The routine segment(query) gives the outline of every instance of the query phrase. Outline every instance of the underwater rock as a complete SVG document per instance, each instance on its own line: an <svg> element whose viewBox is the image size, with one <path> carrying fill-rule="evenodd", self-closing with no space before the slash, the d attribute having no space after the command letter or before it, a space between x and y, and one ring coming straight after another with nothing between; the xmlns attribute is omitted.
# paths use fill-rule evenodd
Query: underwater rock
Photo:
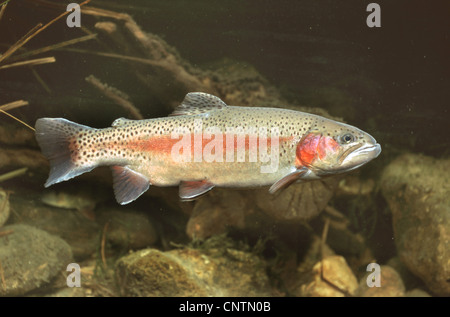
<svg viewBox="0 0 450 317"><path fill-rule="evenodd" d="M28 224L46 231L63 239L70 245L73 255L76 260L84 259L94 253L99 245L99 235L100 229L96 222L88 219L78 211L46 206L40 202L40 196L34 196L30 194L25 196L15 195L11 196L11 208L15 211L12 215L12 222L19 223Z"/></svg>
<svg viewBox="0 0 450 317"><path fill-rule="evenodd" d="M413 289L411 290L406 292L405 295L407 297L430 297L432 296L425 291L420 289Z"/></svg>
<svg viewBox="0 0 450 317"><path fill-rule="evenodd" d="M418 288L425 288L424 282L418 277L411 273L409 270L397 255L387 261L386 265L387 265L391 267L396 270L396 271L400 276L405 286L405 289L409 290L412 289L420 287Z"/></svg>
<svg viewBox="0 0 450 317"><path fill-rule="evenodd" d="M199 239L204 239L213 235L217 235L225 232L228 227L244 228L246 214L250 212L247 206L247 200L245 195L249 191L244 191L221 189L217 189L197 201L187 224L186 231L189 237Z"/></svg>
<svg viewBox="0 0 450 317"><path fill-rule="evenodd" d="M297 233L304 223L298 219L294 219L276 218L271 214L266 213L256 208L256 202L258 190L239 190L233 189L217 188L195 202L195 205L186 227L186 233L192 239L199 239L201 240L233 230L244 231L248 234L260 236L269 234L275 234L278 238L283 239L282 237L297 245L300 245L294 242L294 237L288 235ZM290 224L293 226L286 226Z"/></svg>
<svg viewBox="0 0 450 317"><path fill-rule="evenodd" d="M401 297L405 296L405 287L401 278L397 271L391 267L383 264L380 268L380 287L369 287L367 284L367 277L371 272L366 273L366 274L360 281L356 296L367 297Z"/></svg>
<svg viewBox="0 0 450 317"><path fill-rule="evenodd" d="M408 269L423 280L432 293L443 296L450 296L450 249L448 245L450 238L450 180L447 175L450 168L450 160L436 159L422 155L406 154L397 158L384 169L381 180L381 186L382 192L387 201L392 212L394 235L399 257Z"/></svg>
<svg viewBox="0 0 450 317"><path fill-rule="evenodd" d="M0 281L0 296L13 296L22 295L26 293L49 283L57 276L66 271L67 265L73 261L70 246L63 240L42 230L26 225L9 225L1 228L0 235L0 250L1 272L2 277Z"/></svg>
<svg viewBox="0 0 450 317"><path fill-rule="evenodd" d="M352 271L347 264L345 259L342 256L332 255L326 257L321 261L316 263L313 267L311 272L304 278L305 280L295 294L298 296L319 297L342 297L354 294L358 286L357 280Z"/></svg>
<svg viewBox="0 0 450 317"><path fill-rule="evenodd" d="M7 192L0 188L0 227L1 227L6 223L9 218L10 214L10 210L9 195Z"/></svg>
<svg viewBox="0 0 450 317"><path fill-rule="evenodd" d="M200 250L187 248L182 250L175 250L164 252L154 249L145 249L120 258L116 265L116 272L118 283L121 287L121 293L125 296L236 296L271 296L271 290L265 270L265 266L256 256L242 251L227 249L225 253L219 250Z"/></svg>
<svg viewBox="0 0 450 317"><path fill-rule="evenodd" d="M298 184L294 184L285 189L280 194L271 195L267 192L267 188L259 189L255 191L254 202L262 211L276 219L285 220L301 220L310 218L316 216L326 207L334 192L340 179L340 176L326 178L321 180L302 183Z"/></svg>
<svg viewBox="0 0 450 317"><path fill-rule="evenodd" d="M98 212L99 216L97 222L103 227L108 223L106 231L106 240L114 246L122 249L133 250L141 249L152 245L157 241L158 237L155 227L148 217L143 213L125 208L115 208L111 209L105 209Z"/></svg>

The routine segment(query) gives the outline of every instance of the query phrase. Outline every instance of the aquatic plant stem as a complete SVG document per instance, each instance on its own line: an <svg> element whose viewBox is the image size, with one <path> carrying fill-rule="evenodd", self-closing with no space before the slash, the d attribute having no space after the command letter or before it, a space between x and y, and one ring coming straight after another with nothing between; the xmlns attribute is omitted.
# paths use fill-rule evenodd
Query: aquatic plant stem
<svg viewBox="0 0 450 317"><path fill-rule="evenodd" d="M77 38L51 45L38 49L31 51L16 56L11 60L16 60L21 58L30 56L35 55L57 49L74 44L96 38L97 34L92 34L88 35Z"/></svg>
<svg viewBox="0 0 450 317"><path fill-rule="evenodd" d="M10 56L15 52L38 34L63 17L67 15L73 11L75 9L71 9L73 10L63 12L58 16L43 26L41 22L32 29L23 37L7 50L0 58L0 63L2 62ZM80 7L90 2L92 0L86 0L79 5Z"/></svg>
<svg viewBox="0 0 450 317"><path fill-rule="evenodd" d="M29 60L18 62L13 63L0 66L0 69L5 69L14 67L27 66L31 66L43 64L52 63L56 61L57 60L53 57L43 57L45 58L41 58Z"/></svg>
<svg viewBox="0 0 450 317"><path fill-rule="evenodd" d="M1 112L17 121L21 123L30 129L34 131L35 131L35 129L26 123L12 115L5 111L1 109L0 108L0 112Z"/></svg>
<svg viewBox="0 0 450 317"><path fill-rule="evenodd" d="M25 167L0 175L0 182L2 182L12 178L16 177L25 173L28 169L29 168Z"/></svg>
<svg viewBox="0 0 450 317"><path fill-rule="evenodd" d="M108 221L104 226L102 235L101 246L101 254L102 262L105 270L106 272L107 266L107 265L105 253L106 237L106 233L108 229L109 225L110 222Z"/></svg>
<svg viewBox="0 0 450 317"><path fill-rule="evenodd" d="M1 6L0 13L0 21L2 17L4 13L4 12L6 9L7 5L10 0L8 0L6 1L1 4L0 5Z"/></svg>

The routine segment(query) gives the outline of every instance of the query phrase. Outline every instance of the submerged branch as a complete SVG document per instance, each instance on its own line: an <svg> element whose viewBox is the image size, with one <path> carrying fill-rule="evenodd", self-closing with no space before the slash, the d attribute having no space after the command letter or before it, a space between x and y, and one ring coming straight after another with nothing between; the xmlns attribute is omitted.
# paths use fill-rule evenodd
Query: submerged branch
<svg viewBox="0 0 450 317"><path fill-rule="evenodd" d="M86 41L92 39L96 38L97 34L92 34L88 35L73 39L65 41L55 44L51 45L38 49L21 54L14 57L13 60L16 60L21 58L30 56L35 55L53 50L59 49L63 47L67 46Z"/></svg>
<svg viewBox="0 0 450 317"><path fill-rule="evenodd" d="M128 96L121 92L117 89L108 85L103 83L93 75L89 75L85 80L91 84L103 93L107 97L112 100L128 112L129 112L132 118L137 119L144 119L144 118L138 109L128 100Z"/></svg>
<svg viewBox="0 0 450 317"><path fill-rule="evenodd" d="M27 66L33 66L43 64L52 63L56 61L57 60L53 57L43 57L45 58L40 58L29 60L18 62L13 63L0 66L0 70L14 67Z"/></svg>
<svg viewBox="0 0 450 317"><path fill-rule="evenodd" d="M35 131L35 129L26 123L16 117L1 109L0 108L0 112L3 113L8 116L24 125L30 129L34 131Z"/></svg>

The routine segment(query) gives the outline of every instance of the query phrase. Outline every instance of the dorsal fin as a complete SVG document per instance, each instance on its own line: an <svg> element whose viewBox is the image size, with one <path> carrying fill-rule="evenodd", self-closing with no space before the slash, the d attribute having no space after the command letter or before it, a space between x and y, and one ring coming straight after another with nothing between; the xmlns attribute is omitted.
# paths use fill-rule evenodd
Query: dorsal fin
<svg viewBox="0 0 450 317"><path fill-rule="evenodd" d="M113 121L112 125L110 126L115 127L120 126L124 124L135 120L132 120L121 117L122 118L119 118Z"/></svg>
<svg viewBox="0 0 450 317"><path fill-rule="evenodd" d="M199 92L193 92L187 94L184 99L182 103L169 116L190 115L205 113L217 109L221 109L228 106L220 98L210 94Z"/></svg>

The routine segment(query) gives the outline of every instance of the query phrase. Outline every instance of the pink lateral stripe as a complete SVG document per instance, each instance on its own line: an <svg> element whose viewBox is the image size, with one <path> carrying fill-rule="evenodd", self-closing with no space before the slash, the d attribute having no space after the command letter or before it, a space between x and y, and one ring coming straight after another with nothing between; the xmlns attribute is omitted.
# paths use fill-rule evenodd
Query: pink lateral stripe
<svg viewBox="0 0 450 317"><path fill-rule="evenodd" d="M145 140L131 140L126 143L125 147L128 149L134 149L138 151L149 152L156 152L162 154L170 154L174 145L182 140L182 136L174 139L167 135L158 135ZM250 146L254 144L258 147L260 140L259 136L253 137L255 136L245 137L245 142L237 142L237 135L230 135L224 134L221 144L222 143L224 154L226 153L227 141L226 143L227 137L231 138L234 136L233 147L234 151L241 149L243 145L246 150L249 150ZM202 152L206 145L211 142L215 142L215 138L214 134L210 139L202 138L202 135L197 135L191 134L191 149L196 149L195 142L202 142L201 146ZM292 136L287 137L279 137L279 144L292 140ZM270 148L272 141L270 137L266 138L267 142L267 148ZM253 142L249 142L251 137L252 139ZM216 142L221 143L217 139ZM262 143L265 140L261 139Z"/></svg>

